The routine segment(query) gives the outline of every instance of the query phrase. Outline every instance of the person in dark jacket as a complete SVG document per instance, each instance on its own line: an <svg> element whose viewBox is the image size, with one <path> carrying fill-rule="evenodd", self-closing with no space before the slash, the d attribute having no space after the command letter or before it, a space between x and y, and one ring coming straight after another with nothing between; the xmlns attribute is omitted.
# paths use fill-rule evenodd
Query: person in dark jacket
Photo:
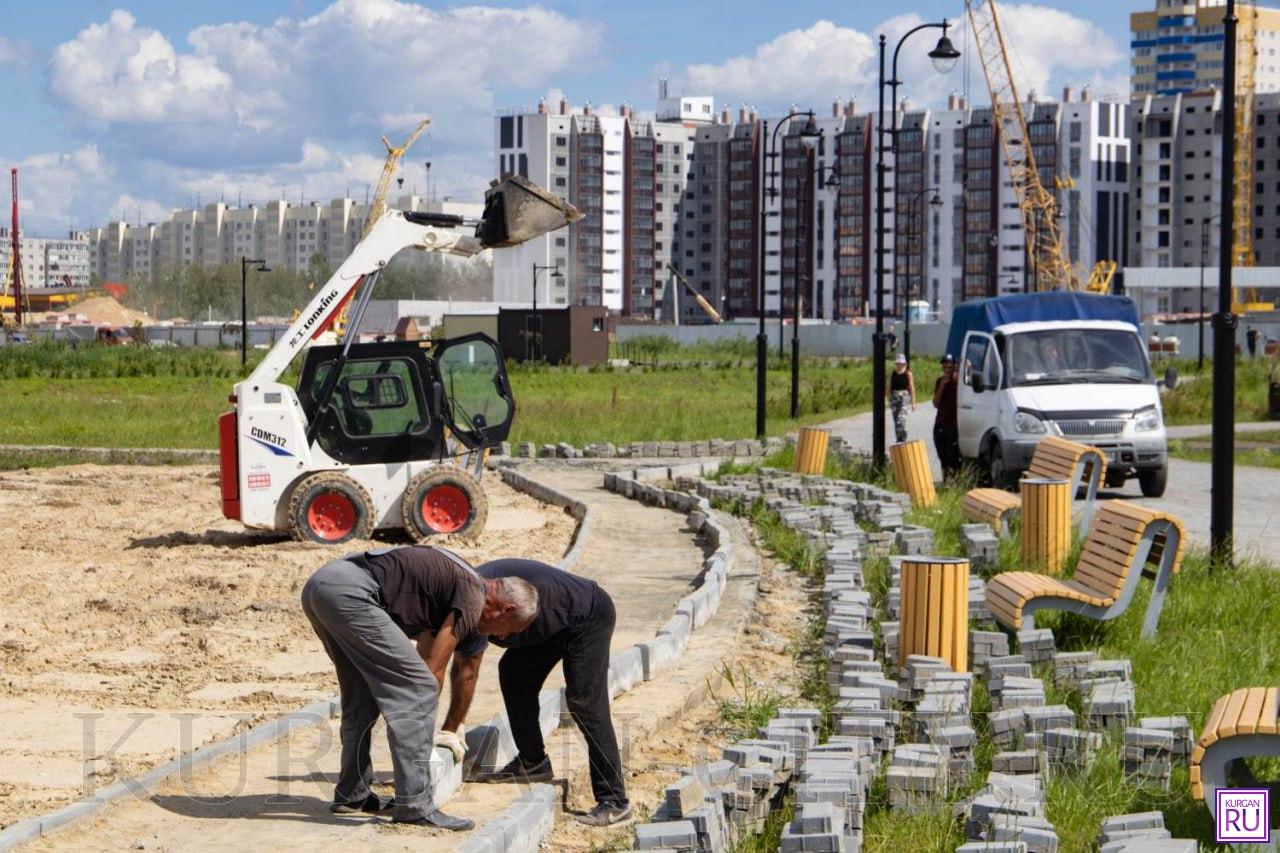
<svg viewBox="0 0 1280 853"><path fill-rule="evenodd" d="M608 687L609 656L616 615L612 598L594 581L535 560L501 559L477 566L477 572L487 580L518 578L530 584L538 592L538 615L524 631L506 634L495 633L458 645L451 674L451 701L443 728L454 731L465 721L483 655L488 643L506 649L498 664L499 683L518 755L505 767L476 777L475 782L548 782L554 777L539 723L539 692L557 663L563 667L567 710L587 742L590 777L596 805L592 811L576 819L590 826L606 826L630 819L632 812L623 781L623 770L610 710Z"/></svg>
<svg viewBox="0 0 1280 853"><path fill-rule="evenodd" d="M448 550L423 545L354 553L325 564L312 575L302 589L302 607L336 669L341 698L341 766L331 810L336 813L376 813L391 810L393 822L459 831L473 829L474 822L445 814L436 808L427 766L434 746L446 746L460 764L466 749L450 730L435 736L436 711L445 667L459 642L469 643L486 634L513 635L531 624L538 607L536 590L520 578L483 579L469 564ZM395 780L394 801L372 793L371 731L379 716L385 718Z"/></svg>
<svg viewBox="0 0 1280 853"><path fill-rule="evenodd" d="M942 468L944 481L950 478L961 469L961 460L958 436L957 389L958 383L956 358L948 353L942 360L942 373L936 381L933 402L937 411L933 430L935 447Z"/></svg>

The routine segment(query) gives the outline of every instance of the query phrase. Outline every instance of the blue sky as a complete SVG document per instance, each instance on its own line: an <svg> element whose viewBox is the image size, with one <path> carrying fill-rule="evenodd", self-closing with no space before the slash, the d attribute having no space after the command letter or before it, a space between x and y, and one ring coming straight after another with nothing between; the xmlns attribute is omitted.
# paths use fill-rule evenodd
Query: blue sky
<svg viewBox="0 0 1280 853"><path fill-rule="evenodd" d="M55 232L120 218L153 220L196 199L317 198L347 191L359 196L380 169L379 134L400 135L421 114L434 119L430 139L411 154L405 184L423 186L419 159L431 158L433 181L442 191L476 199L490 174L493 111L564 93L572 102L652 108L658 75L670 76L672 91L712 95L727 105L749 104L767 112L794 104L826 110L833 97L857 96L862 109L874 107L874 39L882 30L896 35L921 19L963 18L962 2L755 2L547 2L537 6L504 0L466 7L402 0L265 0L200 5L157 0L5 0L0 45L0 99L6 118L0 140L0 165L21 167L25 220L31 231ZM1100 94L1126 89L1127 15L1139 5L1089 0L1000 4L1017 53L1014 70L1022 87L1056 95L1062 83L1092 84ZM921 33L904 52L904 94L918 103L937 103L966 84L964 62L946 79L932 73L922 55L932 36ZM981 70L975 62L967 68L975 102L983 102Z"/></svg>

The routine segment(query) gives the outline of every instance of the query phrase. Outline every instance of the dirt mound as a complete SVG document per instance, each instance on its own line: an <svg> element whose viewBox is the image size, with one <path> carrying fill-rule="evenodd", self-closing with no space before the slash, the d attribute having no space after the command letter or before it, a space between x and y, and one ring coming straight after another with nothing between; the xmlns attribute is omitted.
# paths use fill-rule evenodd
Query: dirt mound
<svg viewBox="0 0 1280 853"><path fill-rule="evenodd" d="M91 323L97 325L131 326L139 322L146 327L156 322L146 313L126 308L115 299L108 296L89 297L71 306L68 313L83 315Z"/></svg>

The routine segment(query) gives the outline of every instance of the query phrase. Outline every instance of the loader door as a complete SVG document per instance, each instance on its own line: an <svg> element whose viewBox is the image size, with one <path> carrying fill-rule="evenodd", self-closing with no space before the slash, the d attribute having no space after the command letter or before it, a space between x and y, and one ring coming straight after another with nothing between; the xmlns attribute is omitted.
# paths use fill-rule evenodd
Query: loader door
<svg viewBox="0 0 1280 853"><path fill-rule="evenodd" d="M415 342L389 342L353 345L328 401L317 400L341 347L312 347L308 352L297 389L299 400L309 419L320 419L315 441L330 457L349 464L392 463L436 458L442 441L441 424L431 415L430 392L431 368L421 347Z"/></svg>
<svg viewBox="0 0 1280 853"><path fill-rule="evenodd" d="M443 416L450 429L465 446L472 449L492 446L506 440L515 412L515 405L505 368L501 350L497 343L484 334L475 334L443 341L432 354L443 388Z"/></svg>

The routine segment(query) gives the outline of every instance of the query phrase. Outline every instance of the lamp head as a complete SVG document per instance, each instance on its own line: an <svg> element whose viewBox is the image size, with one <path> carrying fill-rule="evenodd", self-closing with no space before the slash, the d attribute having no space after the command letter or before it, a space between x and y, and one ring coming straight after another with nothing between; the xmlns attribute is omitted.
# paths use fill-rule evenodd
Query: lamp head
<svg viewBox="0 0 1280 853"><path fill-rule="evenodd" d="M943 74L949 73L955 66L961 54L955 47L947 35L949 24L944 20L942 26L943 32L934 49L928 53L936 71Z"/></svg>
<svg viewBox="0 0 1280 853"><path fill-rule="evenodd" d="M944 203L940 195L940 194L935 193L929 202L930 206L936 209L940 209Z"/></svg>
<svg viewBox="0 0 1280 853"><path fill-rule="evenodd" d="M813 111L807 113L808 118L801 130L800 137L815 138L821 135Z"/></svg>

